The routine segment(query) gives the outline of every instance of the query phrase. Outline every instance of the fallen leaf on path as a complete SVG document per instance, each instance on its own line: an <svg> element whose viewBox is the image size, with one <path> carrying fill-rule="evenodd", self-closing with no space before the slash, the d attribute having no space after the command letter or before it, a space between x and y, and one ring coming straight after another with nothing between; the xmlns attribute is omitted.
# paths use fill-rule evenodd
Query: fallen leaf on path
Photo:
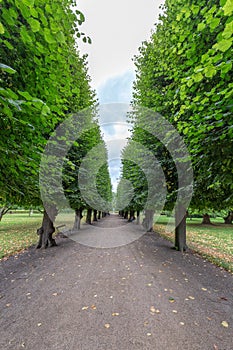
<svg viewBox="0 0 233 350"><path fill-rule="evenodd" d="M93 304L91 307L92 310L96 310L96 306Z"/></svg>
<svg viewBox="0 0 233 350"><path fill-rule="evenodd" d="M189 299L194 300L195 298L196 297L190 296L189 295Z"/></svg>
<svg viewBox="0 0 233 350"><path fill-rule="evenodd" d="M179 322L181 323L179 324L183 326L184 324L184 322Z"/></svg>
<svg viewBox="0 0 233 350"><path fill-rule="evenodd" d="M226 321L222 321L221 325L226 328L228 328L229 325L228 324Z"/></svg>
<svg viewBox="0 0 233 350"><path fill-rule="evenodd" d="M175 301L176 300L172 297L169 297L169 301L170 303L174 303Z"/></svg>
<svg viewBox="0 0 233 350"><path fill-rule="evenodd" d="M160 310L154 308L156 307L152 306L150 308L150 312L154 314L155 313L160 313Z"/></svg>
<svg viewBox="0 0 233 350"><path fill-rule="evenodd" d="M205 288L200 288L204 291L207 291L207 289Z"/></svg>
<svg viewBox="0 0 233 350"><path fill-rule="evenodd" d="M112 316L119 316L119 313L112 313Z"/></svg>
<svg viewBox="0 0 233 350"><path fill-rule="evenodd" d="M7 307L10 307L11 305L11 303L6 304Z"/></svg>
<svg viewBox="0 0 233 350"><path fill-rule="evenodd" d="M214 343L214 349L217 350L218 350L217 344L216 346Z"/></svg>
<svg viewBox="0 0 233 350"><path fill-rule="evenodd" d="M152 334L151 333L147 333L147 336L151 336Z"/></svg>
<svg viewBox="0 0 233 350"><path fill-rule="evenodd" d="M54 293L51 295L56 296L58 295L58 293Z"/></svg>
<svg viewBox="0 0 233 350"><path fill-rule="evenodd" d="M172 310L173 313L177 313L177 310Z"/></svg>
<svg viewBox="0 0 233 350"><path fill-rule="evenodd" d="M81 308L83 309L81 310L86 310L90 307L87 306L85 306Z"/></svg>
<svg viewBox="0 0 233 350"><path fill-rule="evenodd" d="M43 323L41 323L36 324L38 325L39 328L42 324Z"/></svg>
<svg viewBox="0 0 233 350"><path fill-rule="evenodd" d="M106 324L104 325L106 329L110 328L110 324Z"/></svg>

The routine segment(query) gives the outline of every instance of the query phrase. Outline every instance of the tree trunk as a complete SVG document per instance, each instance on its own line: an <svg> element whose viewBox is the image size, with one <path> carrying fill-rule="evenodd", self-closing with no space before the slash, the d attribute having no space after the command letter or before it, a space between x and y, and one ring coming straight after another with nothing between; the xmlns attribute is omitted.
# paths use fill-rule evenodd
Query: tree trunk
<svg viewBox="0 0 233 350"><path fill-rule="evenodd" d="M203 217L202 224L211 225L210 217L207 213L203 215Z"/></svg>
<svg viewBox="0 0 233 350"><path fill-rule="evenodd" d="M101 218L101 211L98 211L98 220L102 219Z"/></svg>
<svg viewBox="0 0 233 350"><path fill-rule="evenodd" d="M102 212L102 218L106 217L106 213L104 212Z"/></svg>
<svg viewBox="0 0 233 350"><path fill-rule="evenodd" d="M29 216L30 218L33 214L33 209L30 209L29 212Z"/></svg>
<svg viewBox="0 0 233 350"><path fill-rule="evenodd" d="M138 226L140 223L140 211L137 211L137 221L136 222Z"/></svg>
<svg viewBox="0 0 233 350"><path fill-rule="evenodd" d="M4 207L0 209L0 223L3 217L10 209L10 207Z"/></svg>
<svg viewBox="0 0 233 350"><path fill-rule="evenodd" d="M87 210L86 223L91 225L92 210L93 209L89 209Z"/></svg>
<svg viewBox="0 0 233 350"><path fill-rule="evenodd" d="M231 211L229 211L227 217L224 218L224 223L227 224L232 224L233 218L233 212Z"/></svg>
<svg viewBox="0 0 233 350"><path fill-rule="evenodd" d="M97 210L94 210L94 214L93 221L98 221L97 218Z"/></svg>
<svg viewBox="0 0 233 350"><path fill-rule="evenodd" d="M152 232L153 230L153 222L154 214L154 210L145 210L145 218L143 220L142 224L144 228L145 228L147 232Z"/></svg>
<svg viewBox="0 0 233 350"><path fill-rule="evenodd" d="M82 208L78 208L80 209L76 209L75 212L75 220L73 228L74 232L76 230L80 230L81 220L83 216L82 215Z"/></svg>
<svg viewBox="0 0 233 350"><path fill-rule="evenodd" d="M135 212L134 210L130 210L130 216L128 220L129 222L133 222L131 221L135 220L135 214L134 216Z"/></svg>
<svg viewBox="0 0 233 350"><path fill-rule="evenodd" d="M54 223L56 217L58 212L56 208L55 207L51 207L47 210L49 211L49 216L46 210L44 210L43 218L42 222L42 226L37 230L37 234L39 235L39 239L38 243L36 247L37 249L41 248L45 248L57 245L55 241L56 240L52 238L53 233L55 232Z"/></svg>
<svg viewBox="0 0 233 350"><path fill-rule="evenodd" d="M128 211L125 211L124 214L124 219L127 219L128 221Z"/></svg>
<svg viewBox="0 0 233 350"><path fill-rule="evenodd" d="M187 249L186 240L186 221L187 213L185 209L181 206L177 208L175 215L175 221L176 225L175 234L175 247L177 250L182 252L186 250Z"/></svg>

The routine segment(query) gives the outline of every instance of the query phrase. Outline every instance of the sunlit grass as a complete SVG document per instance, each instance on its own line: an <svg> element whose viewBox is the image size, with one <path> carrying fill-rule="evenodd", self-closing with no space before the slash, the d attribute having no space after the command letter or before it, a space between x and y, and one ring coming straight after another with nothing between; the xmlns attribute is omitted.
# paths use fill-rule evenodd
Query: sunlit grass
<svg viewBox="0 0 233 350"><path fill-rule="evenodd" d="M200 254L207 259L216 264L228 270L233 272L233 225L226 225L221 222L223 222L222 218L218 218L214 219L211 219L212 225L201 225L201 219L187 219L187 246ZM168 218L165 216L161 216L154 226L154 230L158 232L163 236L173 242L174 242L174 232L171 232L167 226Z"/></svg>
<svg viewBox="0 0 233 350"><path fill-rule="evenodd" d="M42 214L34 214L31 216L25 213L23 214L17 214L6 214L3 218L0 224L0 258L7 256L12 255L29 247L32 245L37 243L38 239L36 232L37 228L39 228L41 224L42 218Z"/></svg>

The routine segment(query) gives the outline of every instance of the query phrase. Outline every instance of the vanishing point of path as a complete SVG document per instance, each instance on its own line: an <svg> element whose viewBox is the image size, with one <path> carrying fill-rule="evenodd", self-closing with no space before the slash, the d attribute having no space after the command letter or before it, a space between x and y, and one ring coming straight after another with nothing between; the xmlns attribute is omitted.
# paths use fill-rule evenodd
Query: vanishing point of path
<svg viewBox="0 0 233 350"><path fill-rule="evenodd" d="M24 253L0 262L1 283L0 300L1 310L0 333L0 349L59 350L184 350L233 350L233 276L189 251L183 254L171 249L172 245L154 233L148 233L132 243L116 248L99 249L86 246L67 238L58 237L58 247L45 250L30 249ZM121 218L112 215L95 224L100 231L113 226L116 234L122 231L132 233L132 227L136 232L142 230L133 223L128 224ZM83 229L88 235L89 229L85 224Z"/></svg>

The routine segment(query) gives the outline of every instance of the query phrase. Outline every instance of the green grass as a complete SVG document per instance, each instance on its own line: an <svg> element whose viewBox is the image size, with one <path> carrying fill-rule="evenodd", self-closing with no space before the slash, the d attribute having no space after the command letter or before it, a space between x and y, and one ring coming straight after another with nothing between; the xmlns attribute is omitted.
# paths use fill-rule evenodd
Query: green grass
<svg viewBox="0 0 233 350"><path fill-rule="evenodd" d="M201 225L201 219L187 219L187 243L190 248L197 252L210 261L232 272L233 272L233 225L224 225L222 218L217 218L215 219L211 219L213 225ZM15 213L13 214L6 214L0 224L0 258L15 254L37 243L38 237L36 233L37 228L40 227L42 219L42 214L38 214L34 213L30 218L28 213ZM167 226L168 218L165 216L160 216L159 220L155 223L154 230L158 232L167 239L174 242L174 233L169 230ZM74 217L74 213L62 213L57 216L55 226L65 224L67 229L71 228L73 223Z"/></svg>
<svg viewBox="0 0 233 350"><path fill-rule="evenodd" d="M32 245L37 243L38 239L36 232L37 228L40 227L42 220L42 214L36 214L36 213L31 216L27 213L15 213L11 214L6 214L3 218L0 224L0 258L6 257L14 254L27 248Z"/></svg>
<svg viewBox="0 0 233 350"><path fill-rule="evenodd" d="M227 225L223 224L223 219L219 218L211 219L212 225L202 225L201 223L202 219L187 219L187 246L200 254L205 258L214 263L224 268L229 271L233 272L233 225ZM174 234L169 227L167 227L168 218L165 216L160 216L159 220L155 223L154 228L155 231L159 232L162 236L171 241L174 242Z"/></svg>

